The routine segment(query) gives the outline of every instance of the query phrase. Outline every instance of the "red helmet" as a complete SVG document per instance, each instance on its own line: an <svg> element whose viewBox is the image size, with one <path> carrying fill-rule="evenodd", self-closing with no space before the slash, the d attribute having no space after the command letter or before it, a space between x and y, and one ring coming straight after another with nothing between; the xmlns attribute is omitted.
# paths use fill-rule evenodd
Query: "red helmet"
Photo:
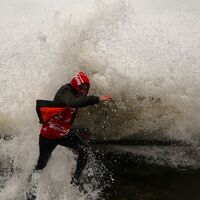
<svg viewBox="0 0 200 200"><path fill-rule="evenodd" d="M80 72L74 76L70 83L71 83L71 84L74 90L75 89L77 91L81 90L80 89L80 86L84 84L84 85L88 85L88 86L90 85L90 81L88 75L83 72L82 71Z"/></svg>

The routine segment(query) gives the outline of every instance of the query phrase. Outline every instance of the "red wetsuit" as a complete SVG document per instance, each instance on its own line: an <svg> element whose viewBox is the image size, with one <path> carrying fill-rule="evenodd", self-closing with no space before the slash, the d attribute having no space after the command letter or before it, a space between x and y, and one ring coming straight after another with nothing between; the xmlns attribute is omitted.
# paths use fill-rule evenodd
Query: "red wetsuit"
<svg viewBox="0 0 200 200"><path fill-rule="evenodd" d="M67 135L71 127L76 115L77 109L79 107L84 107L92 105L99 103L99 97L95 96L84 96L76 97L76 92L73 88L71 84L66 84L59 89L55 96L54 101L56 103L60 103L66 106L65 110L55 115L48 120L48 121L44 122L40 132L41 133L39 134L48 139L52 139L55 140Z"/></svg>

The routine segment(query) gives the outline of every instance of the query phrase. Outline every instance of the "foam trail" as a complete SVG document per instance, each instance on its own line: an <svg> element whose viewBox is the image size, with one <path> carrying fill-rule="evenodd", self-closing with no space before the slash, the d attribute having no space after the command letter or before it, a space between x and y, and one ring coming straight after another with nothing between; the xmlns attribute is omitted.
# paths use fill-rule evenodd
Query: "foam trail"
<svg viewBox="0 0 200 200"><path fill-rule="evenodd" d="M25 0L10 1L1 0L0 17L0 70L1 74L0 81L1 102L0 113L0 134L16 136L10 141L1 141L0 160L12 160L10 171L5 177L8 181L0 195L1 199L12 199L21 189L24 179L31 171L37 159L38 153L38 138L39 126L37 117L35 113L35 99L52 99L60 85L70 80L74 73L80 70L86 71L91 77L92 84L91 93L100 94L109 93L114 97L114 103L86 109L80 113L80 120L83 125L87 124L97 137L115 138L119 139L127 136L152 137L156 138L165 137L193 140L199 139L199 119L200 115L199 96L200 92L199 33L200 26L199 17L199 2L194 0L189 2L185 0L171 1L165 0L161 1L155 0L150 2L146 0L122 1L103 1L89 0L72 2L68 0L50 1L29 1L29 5ZM59 147L54 154L46 170L42 175L41 186L41 191L45 191L48 186L47 181L55 194L62 194L57 199L63 199L67 196L75 199L79 195L68 185L75 162L73 153ZM55 198L41 192L44 198ZM65 185L61 192L59 186ZM10 165L5 163L5 168Z"/></svg>

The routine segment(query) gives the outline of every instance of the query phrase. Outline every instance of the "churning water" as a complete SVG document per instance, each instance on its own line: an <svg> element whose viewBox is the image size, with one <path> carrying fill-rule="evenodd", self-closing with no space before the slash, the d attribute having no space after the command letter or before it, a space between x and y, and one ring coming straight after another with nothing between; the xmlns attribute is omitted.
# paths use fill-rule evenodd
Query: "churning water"
<svg viewBox="0 0 200 200"><path fill-rule="evenodd" d="M158 139L165 138L184 140L194 143L198 152L200 108L200 57L200 3L196 0L187 1L183 0L150 0L115 0L105 1L87 0L83 1L57 0L28 0L0 0L1 4L0 11L0 90L1 94L0 121L0 135L12 135L12 140L6 141L2 139L0 143L0 158L2 162L2 178L0 199L15 199L24 186L25 177L30 173L37 159L38 153L38 140L39 126L37 117L35 113L35 99L52 99L60 85L67 83L76 72L83 70L91 76L91 93L96 95L109 94L113 96L114 102L110 104L99 105L81 110L79 118L80 124L89 127L96 137L120 139L125 137L154 138ZM47 167L41 175L39 197L41 199L76 199L87 198L80 194L69 184L75 163L74 156L72 152L60 147L56 149ZM162 149L159 153L159 157L166 156L166 151ZM198 157L192 161L196 167L199 159ZM168 157L179 158L168 152ZM144 155L145 149L138 151ZM98 196L98 192L92 192ZM48 193L44 191L53 191Z"/></svg>

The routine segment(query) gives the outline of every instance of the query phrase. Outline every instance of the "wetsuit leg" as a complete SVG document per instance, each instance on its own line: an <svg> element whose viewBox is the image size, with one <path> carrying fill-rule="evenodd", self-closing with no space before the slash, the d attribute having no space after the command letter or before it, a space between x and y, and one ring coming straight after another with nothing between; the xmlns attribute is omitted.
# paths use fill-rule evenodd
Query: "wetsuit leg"
<svg viewBox="0 0 200 200"><path fill-rule="evenodd" d="M81 175L83 170L84 170L85 166L87 163L88 153L88 149L86 148L83 148L79 149L78 157L77 159L77 163L74 175L74 179L76 180L80 180L79 179Z"/></svg>
<svg viewBox="0 0 200 200"><path fill-rule="evenodd" d="M37 164L37 166L35 168L36 172L38 170L44 169L43 168L46 166L49 159L53 150L54 150L57 145L57 144L56 140L50 140L40 135L39 140L39 158Z"/></svg>
<svg viewBox="0 0 200 200"><path fill-rule="evenodd" d="M78 151L78 154L77 163L74 175L74 179L78 181L87 162L88 155L89 149L89 148L88 144L81 139L78 135L78 133L83 129L71 129L67 136L63 138L60 139L59 144L60 145L74 149Z"/></svg>

